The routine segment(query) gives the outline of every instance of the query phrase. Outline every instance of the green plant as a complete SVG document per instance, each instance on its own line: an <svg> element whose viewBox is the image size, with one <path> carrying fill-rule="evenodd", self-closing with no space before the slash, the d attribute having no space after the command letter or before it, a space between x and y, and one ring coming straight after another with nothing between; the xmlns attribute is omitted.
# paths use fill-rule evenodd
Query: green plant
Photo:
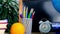
<svg viewBox="0 0 60 34"><path fill-rule="evenodd" d="M8 19L6 20L8 20L7 31L8 33L10 30L10 28L13 23L18 22L18 9L19 11L18 6L18 2L17 4L16 0L0 0L0 20Z"/></svg>

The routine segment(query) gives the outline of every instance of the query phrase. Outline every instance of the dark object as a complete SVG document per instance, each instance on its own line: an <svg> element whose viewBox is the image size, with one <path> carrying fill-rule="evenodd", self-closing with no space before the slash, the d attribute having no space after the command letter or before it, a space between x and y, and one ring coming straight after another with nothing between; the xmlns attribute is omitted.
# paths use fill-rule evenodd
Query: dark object
<svg viewBox="0 0 60 34"><path fill-rule="evenodd" d="M46 20L48 19L45 18L41 19L43 22L48 21Z"/></svg>
<svg viewBox="0 0 60 34"><path fill-rule="evenodd" d="M60 32L56 32L55 34L60 34Z"/></svg>

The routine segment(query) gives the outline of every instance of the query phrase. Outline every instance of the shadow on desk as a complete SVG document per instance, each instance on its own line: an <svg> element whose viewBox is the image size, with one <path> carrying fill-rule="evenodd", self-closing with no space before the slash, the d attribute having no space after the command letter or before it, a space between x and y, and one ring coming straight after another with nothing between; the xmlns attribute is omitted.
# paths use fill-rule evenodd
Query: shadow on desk
<svg viewBox="0 0 60 34"><path fill-rule="evenodd" d="M40 34L42 33L36 32L31 33L34 34ZM56 34L54 32L50 32L47 34Z"/></svg>
<svg viewBox="0 0 60 34"><path fill-rule="evenodd" d="M42 34L39 32L34 32L31 34ZM56 34L54 32L50 32L47 34ZM9 33L4 33L7 34Z"/></svg>

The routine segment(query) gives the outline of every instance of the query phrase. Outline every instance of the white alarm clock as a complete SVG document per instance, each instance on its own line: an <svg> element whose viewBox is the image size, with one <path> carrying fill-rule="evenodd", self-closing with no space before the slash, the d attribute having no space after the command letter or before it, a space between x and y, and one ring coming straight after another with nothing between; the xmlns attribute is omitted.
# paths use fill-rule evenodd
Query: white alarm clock
<svg viewBox="0 0 60 34"><path fill-rule="evenodd" d="M50 32L51 28L51 22L49 22L48 20L44 22L42 21L39 22L40 26L39 24L39 31L43 33L47 33Z"/></svg>

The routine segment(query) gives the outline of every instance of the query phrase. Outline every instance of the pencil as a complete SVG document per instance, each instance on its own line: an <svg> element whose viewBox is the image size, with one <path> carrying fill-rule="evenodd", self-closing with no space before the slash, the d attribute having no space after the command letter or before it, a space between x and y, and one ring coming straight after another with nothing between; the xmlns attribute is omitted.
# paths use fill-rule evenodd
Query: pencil
<svg viewBox="0 0 60 34"><path fill-rule="evenodd" d="M26 15L26 7L24 6L23 16L25 19Z"/></svg>
<svg viewBox="0 0 60 34"><path fill-rule="evenodd" d="M32 7L28 16L29 19L34 10Z"/></svg>
<svg viewBox="0 0 60 34"><path fill-rule="evenodd" d="M20 0L19 5L19 14L22 15L22 12L23 4L22 0Z"/></svg>
<svg viewBox="0 0 60 34"><path fill-rule="evenodd" d="M28 15L28 6L26 9L26 19Z"/></svg>
<svg viewBox="0 0 60 34"><path fill-rule="evenodd" d="M22 23L22 19L21 19L20 15L22 15L22 9L23 5L21 4L23 4L22 0L20 0L19 3L19 16L18 14L19 18L19 22Z"/></svg>
<svg viewBox="0 0 60 34"><path fill-rule="evenodd" d="M32 20L34 18L35 10L32 15Z"/></svg>

